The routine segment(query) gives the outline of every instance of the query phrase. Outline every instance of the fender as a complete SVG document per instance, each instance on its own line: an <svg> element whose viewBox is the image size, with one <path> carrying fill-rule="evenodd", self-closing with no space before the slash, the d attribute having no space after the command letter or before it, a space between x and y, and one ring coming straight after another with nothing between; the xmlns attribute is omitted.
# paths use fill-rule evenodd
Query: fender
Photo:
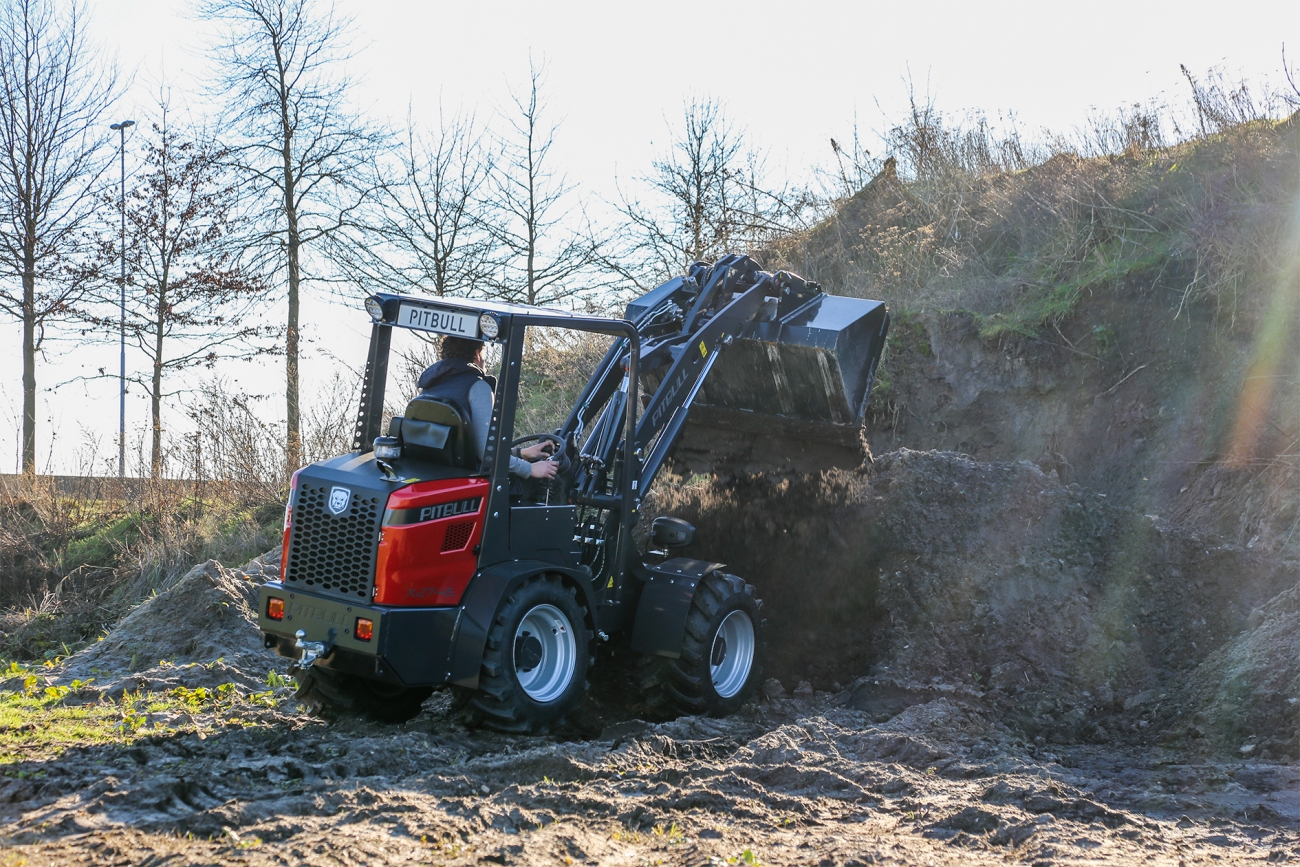
<svg viewBox="0 0 1300 867"><path fill-rule="evenodd" d="M640 565L633 568L633 574L642 580L643 587L636 611L631 640L631 649L636 652L674 658L679 658L692 601L699 581L707 574L724 568L724 564L685 558L675 558L656 565Z"/></svg>
<svg viewBox="0 0 1300 867"><path fill-rule="evenodd" d="M579 601L588 611L588 628L595 633L596 600L587 569L566 567L539 560L524 560L499 563L485 569L473 578L462 600L461 613L452 642L449 683L472 689L477 688L482 660L491 623L502 600L517 587L534 576L546 572L560 573L574 582L577 588Z"/></svg>

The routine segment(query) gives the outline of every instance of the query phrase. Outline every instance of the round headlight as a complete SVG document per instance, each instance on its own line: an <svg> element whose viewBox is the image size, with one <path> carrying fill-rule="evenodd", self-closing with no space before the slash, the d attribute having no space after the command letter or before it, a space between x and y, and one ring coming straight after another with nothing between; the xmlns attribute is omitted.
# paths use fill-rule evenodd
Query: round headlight
<svg viewBox="0 0 1300 867"><path fill-rule="evenodd" d="M378 298L372 296L367 298L365 302L365 308L367 312L375 322L381 321L384 317L384 313L382 305Z"/></svg>
<svg viewBox="0 0 1300 867"><path fill-rule="evenodd" d="M496 317L489 313L483 313L479 318L479 326L482 337L489 340L495 340L499 333L499 323Z"/></svg>

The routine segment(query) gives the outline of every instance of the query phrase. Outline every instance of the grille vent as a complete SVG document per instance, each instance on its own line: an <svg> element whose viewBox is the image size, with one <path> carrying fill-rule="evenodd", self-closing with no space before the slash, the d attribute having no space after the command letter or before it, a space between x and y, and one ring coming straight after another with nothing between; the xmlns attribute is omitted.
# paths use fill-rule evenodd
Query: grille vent
<svg viewBox="0 0 1300 867"><path fill-rule="evenodd" d="M443 543L441 547L442 552L458 551L464 549L468 544L474 530L474 521L451 524L447 527Z"/></svg>
<svg viewBox="0 0 1300 867"><path fill-rule="evenodd" d="M379 498L354 491L347 512L336 517L326 509L331 487L300 481L299 495L290 535L289 556L285 577L286 583L309 587L317 591L349 600L370 600L374 575L374 559L381 512Z"/></svg>

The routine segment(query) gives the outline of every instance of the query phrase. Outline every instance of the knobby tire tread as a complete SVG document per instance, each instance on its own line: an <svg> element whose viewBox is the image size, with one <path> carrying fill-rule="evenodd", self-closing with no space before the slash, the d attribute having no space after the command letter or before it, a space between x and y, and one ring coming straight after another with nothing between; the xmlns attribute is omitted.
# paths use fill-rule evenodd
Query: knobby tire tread
<svg viewBox="0 0 1300 867"><path fill-rule="evenodd" d="M762 619L751 617L756 633L755 657L749 678L744 688L734 698L722 700L705 683L710 678L709 655L711 648L710 629L729 602L737 596L748 597L758 611L762 607L753 587L737 576L715 571L704 576L697 585L688 615L680 657L676 659L657 656L642 657L640 685L648 709L658 714L677 712L695 715L725 715L737 709L761 681L763 656Z"/></svg>
<svg viewBox="0 0 1300 867"><path fill-rule="evenodd" d="M565 715L588 688L587 673L594 660L591 655L591 634L586 625L587 610L577 599L576 589L552 573L535 577L512 592L502 603L493 620L485 646L478 688L461 694L462 710L465 721L472 726L482 725L507 733L541 733L562 722ZM515 618L523 615L525 610L543 599L552 602L564 601L578 648L578 662L573 684L563 697L541 706L528 697L512 675L512 641L507 634Z"/></svg>

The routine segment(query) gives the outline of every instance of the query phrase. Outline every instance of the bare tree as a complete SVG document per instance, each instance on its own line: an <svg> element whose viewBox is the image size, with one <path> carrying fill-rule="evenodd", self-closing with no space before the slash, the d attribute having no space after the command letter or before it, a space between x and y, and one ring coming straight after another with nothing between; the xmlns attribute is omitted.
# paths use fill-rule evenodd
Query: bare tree
<svg viewBox="0 0 1300 867"><path fill-rule="evenodd" d="M35 473L36 356L42 349L48 325L71 314L89 286L70 265L80 250L85 227L97 203L94 186L109 163L101 157L107 129L99 129L100 119L117 94L116 71L102 63L86 41L83 29L86 8L78 1L60 9L53 0L3 0L0 4L0 276L0 310L22 322L22 382L23 395L22 472Z"/></svg>
<svg viewBox="0 0 1300 867"><path fill-rule="evenodd" d="M307 253L342 227L366 195L355 185L380 136L365 127L345 102L350 83L341 68L350 55L346 36L351 21L338 15L333 4L301 0L199 0L199 16L222 25L225 34L214 50L222 71L218 86L243 137L230 151L230 162L243 174L245 201L260 209L262 229L253 240L267 264L286 276L288 309L285 333L287 460L292 471L301 461L299 377L300 355L300 305Z"/></svg>
<svg viewBox="0 0 1300 867"><path fill-rule="evenodd" d="M280 330L245 323L255 304L267 297L266 283L243 264L228 242L242 233L236 211L238 191L224 166L227 151L212 141L188 138L172 126L165 92L160 96L158 120L152 125L153 138L146 144L143 171L126 204L128 283L135 288L127 293L126 333L149 361L149 379L135 378L150 397L152 426L151 473L154 479L162 473L162 403L179 392L166 390L164 378L194 365L211 367L222 358L246 358L272 351L263 339L278 335ZM119 242L115 233L100 240L97 266L102 274L116 272ZM98 325L117 324L117 311L89 321Z"/></svg>
<svg viewBox="0 0 1300 867"><path fill-rule="evenodd" d="M769 183L763 156L745 143L746 134L729 123L719 100L691 100L684 109L681 128L672 131L673 141L667 154L653 162L651 174L637 179L647 198L623 196L620 209L631 224L624 238L629 271L657 281L682 272L696 261L711 261L728 252L754 252L784 234L803 226L813 203L806 191Z"/></svg>
<svg viewBox="0 0 1300 867"><path fill-rule="evenodd" d="M501 151L492 178L492 200L495 213L491 228L502 257L493 294L508 301L546 305L569 299L593 288L593 283L575 279L596 262L599 243L591 231L579 233L573 225L573 187L549 168L548 159L557 127L545 119L545 104L542 96L543 70L533 65L526 93L513 93L507 119L511 131L499 142Z"/></svg>
<svg viewBox="0 0 1300 867"><path fill-rule="evenodd" d="M446 119L440 112L438 128L430 133L422 132L408 115L404 144L392 162L377 153L371 164L373 196L354 221L353 231L337 236L333 256L348 280L368 292L380 287L393 292L415 290L448 297L490 292L492 242L486 212L485 183L492 169L491 157L483 146L484 133L472 117L457 115Z"/></svg>

